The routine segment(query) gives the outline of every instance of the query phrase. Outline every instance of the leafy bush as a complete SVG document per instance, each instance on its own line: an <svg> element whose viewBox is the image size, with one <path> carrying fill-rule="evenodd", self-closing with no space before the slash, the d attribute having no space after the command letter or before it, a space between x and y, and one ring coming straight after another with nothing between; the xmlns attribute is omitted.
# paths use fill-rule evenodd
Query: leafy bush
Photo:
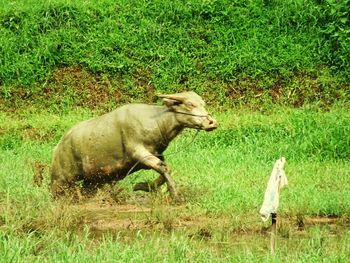
<svg viewBox="0 0 350 263"><path fill-rule="evenodd" d="M325 42L330 48L330 54L324 54L329 64L339 71L345 71L348 79L350 75L350 9L350 0L333 1L335 0L327 0L324 4L324 16L320 20L323 24L323 33L325 38Z"/></svg>

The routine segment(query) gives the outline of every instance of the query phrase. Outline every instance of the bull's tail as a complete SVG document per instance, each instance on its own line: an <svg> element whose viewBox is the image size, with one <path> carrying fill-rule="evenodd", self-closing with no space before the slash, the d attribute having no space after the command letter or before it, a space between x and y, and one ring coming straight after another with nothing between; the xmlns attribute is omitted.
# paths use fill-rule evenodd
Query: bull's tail
<svg viewBox="0 0 350 263"><path fill-rule="evenodd" d="M42 186L45 172L46 171L49 169L49 165L40 161L36 161L32 162L32 167L34 175L33 176L33 182L35 186L41 187Z"/></svg>

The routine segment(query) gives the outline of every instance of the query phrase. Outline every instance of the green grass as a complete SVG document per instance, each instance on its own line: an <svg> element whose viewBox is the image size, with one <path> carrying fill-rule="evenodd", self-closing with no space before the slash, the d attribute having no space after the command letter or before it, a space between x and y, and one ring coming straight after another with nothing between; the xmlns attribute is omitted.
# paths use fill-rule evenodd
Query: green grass
<svg viewBox="0 0 350 263"><path fill-rule="evenodd" d="M167 192L156 195L131 192L134 182L155 178L156 174L150 171L133 174L116 185L125 190L119 195L120 201L151 209L150 213L140 214L132 212L126 216L130 228L114 228L96 233L96 224L111 224L119 221L121 215L116 204L87 214L68 205L52 202L47 186L48 169L45 173L44 187L36 187L33 182L35 162L49 166L52 149L62 135L72 124L97 114L83 109L77 109L66 113L21 111L17 114L6 112L0 113L0 163L0 248L2 262L38 262L115 261L218 262L236 261L253 262L287 261L292 262L340 262L349 257L349 232L346 227L350 213L349 160L350 153L349 146L350 119L348 107L344 105L332 107L329 111L320 111L312 107L297 109L276 107L264 112L252 111L238 108L214 114L220 123L220 128L212 133L201 132L190 145L195 132L186 131L175 140L167 151L168 159L185 200L181 206L167 204ZM267 182L275 160L283 155L287 160L285 170L289 180L289 186L282 190L279 217L282 221L279 230L278 250L275 260L270 256L268 248L269 236L261 230L268 225L262 223L258 214ZM338 224L306 224L304 231L296 231L296 218L301 216L306 218L318 216L338 218Z"/></svg>
<svg viewBox="0 0 350 263"><path fill-rule="evenodd" d="M313 234L307 238L301 238L293 244L295 250L290 250L281 243L281 250L274 258L267 253L262 253L258 255L249 248L249 244L242 244L239 251L233 251L228 243L225 248L215 248L208 246L204 241L196 240L191 240L187 237L183 235L178 236L172 235L165 237L153 236L155 237L145 237L140 234L133 237L138 240L132 244L123 242L122 240L108 236L101 240L98 245L91 243L88 231L81 237L71 237L67 236L58 242L54 236L49 236L38 238L34 234L23 237L7 238L0 235L0 248L7 252L2 255L3 262L75 262L79 261L90 262L102 261L107 262L228 262L280 262L284 261L293 262L346 262L349 255L348 249L349 235L345 234L341 239L336 241L341 246L335 247L333 238L328 239L323 229L315 229Z"/></svg>
<svg viewBox="0 0 350 263"><path fill-rule="evenodd" d="M232 83L243 78L251 78L253 83L259 82L259 88L268 90L282 81L289 83L295 74L308 75L321 79L325 71L340 79L347 79L349 67L347 40L347 0L340 3L292 0L288 1L251 1L245 2L221 0L217 1L138 1L79 1L51 0L49 1L0 1L0 85L8 90L2 95L9 96L16 87L24 85L29 93L36 92L31 85L38 82L44 85L55 69L68 66L80 66L95 74L121 80L130 88L135 81L149 83L157 89L166 92L173 91L184 85L188 87L206 90L211 87L198 88L198 84L217 82L222 85Z"/></svg>

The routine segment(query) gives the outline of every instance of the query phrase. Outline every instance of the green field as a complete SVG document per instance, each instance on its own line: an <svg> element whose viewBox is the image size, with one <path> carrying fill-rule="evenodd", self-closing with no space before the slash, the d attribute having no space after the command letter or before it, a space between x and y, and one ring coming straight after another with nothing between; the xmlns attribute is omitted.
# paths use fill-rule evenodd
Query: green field
<svg viewBox="0 0 350 263"><path fill-rule="evenodd" d="M350 22L349 17L350 1L276 0L246 1L212 0L156 0L152 1L132 0L71 1L65 0L0 0L0 262L305 262L348 262L350 257L350 59L349 52ZM75 203L65 200L53 201L48 188L51 153L65 131L78 122L104 113L128 102L160 103L156 94L178 92L192 89L205 99L210 110L219 123L219 129L209 133L187 130L174 140L165 153L180 191L181 202L173 202L164 187L156 193L132 192L134 183L155 178L153 171L141 171L99 191L95 197ZM258 213L274 162L283 155L286 159L285 171L290 185L282 190L278 216L277 250L274 256L270 253L270 222L263 223Z"/></svg>
<svg viewBox="0 0 350 263"><path fill-rule="evenodd" d="M102 190L93 200L73 205L62 202L57 203L52 201L47 187L48 169L52 149L64 131L74 123L95 115L90 111L77 109L63 115L49 112L0 113L1 147L0 195L1 223L0 247L3 262L42 261L61 261L74 262L79 260L136 261L194 262L229 261L270 261L268 223L262 223L258 214L266 184L275 160L283 155L288 160L285 169L290 185L281 192L280 221L276 261L341 262L349 258L349 217L350 213L349 152L350 117L348 108L334 106L330 111L322 112L314 108L292 109L279 107L264 113L239 108L214 114L220 123L220 128L212 133L200 132L192 142L195 131L187 131L175 140L166 153L184 200L179 204L172 204L165 190L152 194L132 192L133 183L156 177L152 171L139 172L116 184L111 193ZM41 167L45 167L43 187L36 187L33 181Z"/></svg>

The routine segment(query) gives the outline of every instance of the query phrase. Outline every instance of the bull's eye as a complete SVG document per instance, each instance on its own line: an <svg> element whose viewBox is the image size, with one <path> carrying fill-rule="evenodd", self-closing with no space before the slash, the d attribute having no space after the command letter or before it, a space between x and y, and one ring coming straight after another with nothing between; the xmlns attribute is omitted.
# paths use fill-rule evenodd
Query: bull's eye
<svg viewBox="0 0 350 263"><path fill-rule="evenodd" d="M193 108L196 106L191 102L186 102L185 105L189 108Z"/></svg>

